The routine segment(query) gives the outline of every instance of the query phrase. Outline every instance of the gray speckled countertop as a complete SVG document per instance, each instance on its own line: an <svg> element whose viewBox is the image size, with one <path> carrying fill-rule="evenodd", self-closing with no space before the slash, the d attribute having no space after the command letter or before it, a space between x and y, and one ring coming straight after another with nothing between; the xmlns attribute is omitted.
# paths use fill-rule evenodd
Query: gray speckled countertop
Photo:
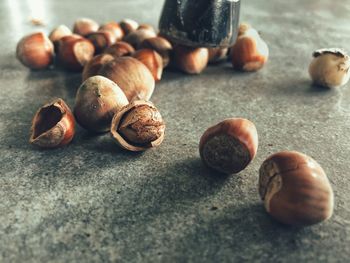
<svg viewBox="0 0 350 263"><path fill-rule="evenodd" d="M307 71L312 51L320 47L338 46L350 49L350 1L328 0L265 1L253 0L242 2L242 21L250 22L259 29L269 45L271 54L269 64L259 73L245 74L234 72L228 63L210 67L200 76L191 76L169 71L157 86L152 100L158 107L167 123L166 139L160 148L140 154L133 154L120 150L111 140L109 135L94 137L79 128L73 143L66 148L47 151L37 150L28 144L30 122L36 110L53 97L62 97L73 107L75 93L80 83L80 75L56 70L31 72L15 60L14 52L16 43L21 36L39 29L28 22L29 16L42 16L47 25L43 30L47 32L55 25L64 23L70 26L77 17L87 16L101 22L129 17L156 25L163 1L154 0L102 1L37 0L25 1L1 0L0 5L0 150L0 262L253 262L348 262L350 255L350 159L350 86L334 91L317 90L311 86ZM322 165L329 177L335 193L335 212L331 220L315 226L302 229L289 228L274 221L265 212L258 195L257 186L258 170L263 160L271 153L285 149L301 151L313 157ZM231 116L248 118L256 124L260 138L260 146L256 159L246 170L235 176L218 177L202 166L198 154L199 137L207 127Z"/></svg>

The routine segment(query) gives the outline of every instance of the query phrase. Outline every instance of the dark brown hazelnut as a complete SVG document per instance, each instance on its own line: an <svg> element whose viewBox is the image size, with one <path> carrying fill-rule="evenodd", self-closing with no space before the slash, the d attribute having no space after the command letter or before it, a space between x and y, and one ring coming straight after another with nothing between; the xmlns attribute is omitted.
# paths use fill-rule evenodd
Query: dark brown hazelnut
<svg viewBox="0 0 350 263"><path fill-rule="evenodd" d="M122 148L132 151L143 151L153 147L159 146L162 142L164 138L165 124L158 110L151 102L141 101L134 101L119 111L113 118L111 128L111 135Z"/></svg>
<svg viewBox="0 0 350 263"><path fill-rule="evenodd" d="M41 32L28 35L22 38L17 45L16 52L17 59L25 66L34 69L43 69L49 67L53 63L54 53L54 47L52 43L46 35Z"/></svg>
<svg viewBox="0 0 350 263"><path fill-rule="evenodd" d="M131 19L125 19L120 22L120 25L123 30L125 35L127 35L132 32L136 30L139 26L139 24L135 21Z"/></svg>
<svg viewBox="0 0 350 263"><path fill-rule="evenodd" d="M149 100L153 93L155 85L155 81L151 73L147 67L141 62L134 58L130 57L119 57L114 60L109 62L102 67L98 73L98 74L106 77L118 84L118 85L123 91L130 102L136 100Z"/></svg>
<svg viewBox="0 0 350 263"><path fill-rule="evenodd" d="M330 218L333 212L333 206L334 198L332 188L324 171L320 165L312 158L301 153L293 151L285 151L274 154L265 160L261 166L259 173L259 192L267 211L273 218L285 224L297 226L303 226L315 224L321 222Z"/></svg>
<svg viewBox="0 0 350 263"><path fill-rule="evenodd" d="M133 57L137 59L141 62L149 69L153 76L156 82L159 82L161 79L163 71L163 61L161 56L155 51L151 49L140 49L133 54Z"/></svg>
<svg viewBox="0 0 350 263"><path fill-rule="evenodd" d="M95 132L106 132L110 129L111 121L115 113L119 111L121 108L129 103L125 95L116 83L102 76L94 76L87 79L79 88L77 92L74 110L74 114L78 123L87 130Z"/></svg>
<svg viewBox="0 0 350 263"><path fill-rule="evenodd" d="M143 41L146 39L156 37L156 33L150 30L144 29L139 29L141 30L137 30L130 33L123 38L123 40L131 45L136 49L138 49Z"/></svg>
<svg viewBox="0 0 350 263"><path fill-rule="evenodd" d="M239 118L230 118L232 119L227 119L206 130L200 140L199 148L201 159L208 167L225 174L235 174L245 169L254 158L256 154L258 146L258 134L255 126L250 120Z"/></svg>
<svg viewBox="0 0 350 263"><path fill-rule="evenodd" d="M222 62L226 60L227 60L228 50L228 48L223 48L217 47L219 48L210 48L208 49L209 53L209 63L213 64Z"/></svg>
<svg viewBox="0 0 350 263"><path fill-rule="evenodd" d="M102 52L108 47L115 43L115 38L112 32L105 30L100 30L96 32L94 32L86 36L87 39L91 41L95 48L95 53L98 54Z"/></svg>
<svg viewBox="0 0 350 263"><path fill-rule="evenodd" d="M87 18L81 18L77 20L76 20L73 27L73 33L83 36L87 36L87 35L97 31L99 28L99 27L98 23L91 19Z"/></svg>
<svg viewBox="0 0 350 263"><path fill-rule="evenodd" d="M110 61L114 60L114 57L108 54L101 54L92 58L84 67L82 74L82 80L84 81L90 77L97 75L99 70L101 69L103 65L104 65Z"/></svg>
<svg viewBox="0 0 350 263"><path fill-rule="evenodd" d="M135 49L128 43L121 41L119 41L106 49L104 52L104 53L109 54L116 58L118 57L127 56L131 56L135 51Z"/></svg>
<svg viewBox="0 0 350 263"><path fill-rule="evenodd" d="M59 62L63 65L63 67L69 70L78 71L82 69L86 63L92 59L94 54L94 47L92 43L88 40L78 35L74 35L67 36L60 39L58 43L58 58Z"/></svg>
<svg viewBox="0 0 350 263"><path fill-rule="evenodd" d="M101 29L102 31L106 30L111 32L113 34L114 38L114 42L119 41L124 37L124 32L120 25L116 22L112 21L103 25L99 28L99 32Z"/></svg>
<svg viewBox="0 0 350 263"><path fill-rule="evenodd" d="M174 48L173 54L173 58L175 66L180 70L186 73L191 74L198 74L202 72L206 67L208 63L209 57L209 53L207 48L196 48L178 45L177 44Z"/></svg>
<svg viewBox="0 0 350 263"><path fill-rule="evenodd" d="M163 66L164 68L169 64L170 60L170 52L171 52L173 48L171 43L166 39L158 36L159 37L155 37L146 39L141 43L140 48L145 48L154 50L160 54L163 60Z"/></svg>
<svg viewBox="0 0 350 263"><path fill-rule="evenodd" d="M31 129L30 143L34 145L38 146L42 148L54 148L66 145L70 143L74 136L75 132L75 123L73 115L71 111L65 102L61 99L57 99L40 108L36 113L33 119Z"/></svg>

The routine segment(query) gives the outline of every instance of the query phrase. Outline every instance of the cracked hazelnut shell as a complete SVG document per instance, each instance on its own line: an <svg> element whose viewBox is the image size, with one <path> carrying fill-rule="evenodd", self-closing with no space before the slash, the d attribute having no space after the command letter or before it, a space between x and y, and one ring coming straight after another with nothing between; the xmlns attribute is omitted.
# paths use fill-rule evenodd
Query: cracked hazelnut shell
<svg viewBox="0 0 350 263"><path fill-rule="evenodd" d="M18 60L25 66L32 69L44 69L48 67L53 63L54 53L54 47L52 43L46 35L41 32L28 35L24 37L18 42L16 50L16 55Z"/></svg>
<svg viewBox="0 0 350 263"><path fill-rule="evenodd" d="M77 121L81 126L90 131L97 132L105 132L109 131L112 119L115 113L119 111L121 108L129 103L125 95L116 83L102 76L94 76L87 79L79 88L77 92L74 110L74 114Z"/></svg>
<svg viewBox="0 0 350 263"><path fill-rule="evenodd" d="M232 119L227 119L207 129L200 139L199 150L202 161L209 167L219 172L226 174L235 174L245 169L254 158L256 154L258 146L258 134L255 126L250 120L239 118L230 118Z"/></svg>
<svg viewBox="0 0 350 263"><path fill-rule="evenodd" d="M155 85L155 81L151 73L147 67L141 62L134 58L130 57L120 57L105 64L99 71L98 74L106 77L118 84L118 85L123 91L130 102L136 100L149 100L153 93Z"/></svg>
<svg viewBox="0 0 350 263"><path fill-rule="evenodd" d="M103 65L104 65L110 61L114 60L114 57L108 54L101 54L92 58L84 67L82 74L82 80L84 81L90 77L97 75L99 70L101 69Z"/></svg>
<svg viewBox="0 0 350 263"><path fill-rule="evenodd" d="M329 88L336 88L340 87L344 85L349 82L350 76L350 57L343 50L335 48L329 49L322 49L318 50L313 53L313 59L309 67L309 73L314 83L321 86Z"/></svg>
<svg viewBox="0 0 350 263"><path fill-rule="evenodd" d="M173 60L175 67L184 72L190 74L200 74L206 67L208 63L209 59L209 52L207 48L196 48L178 45L175 45L173 51Z"/></svg>
<svg viewBox="0 0 350 263"><path fill-rule="evenodd" d="M111 128L111 135L120 146L125 149L131 151L143 151L160 145L164 138L165 124L157 108L151 102L141 101L134 101L119 111L113 118Z"/></svg>
<svg viewBox="0 0 350 263"><path fill-rule="evenodd" d="M259 173L259 191L261 198L264 202L266 210L272 217L282 223L295 226L305 226L315 224L321 222L330 218L333 212L333 205L334 201L333 190L325 173L321 166L312 158L304 154L293 151L285 151L274 154L266 159L261 166Z"/></svg>
<svg viewBox="0 0 350 263"><path fill-rule="evenodd" d="M154 50L160 54L163 60L163 66L164 68L169 64L170 60L170 53L173 49L172 44L166 39L162 37L158 36L156 37L146 39L141 43L140 47L141 49L143 48L150 49Z"/></svg>
<svg viewBox="0 0 350 263"><path fill-rule="evenodd" d="M161 79L163 71L163 60L161 56L155 51L151 49L141 49L137 51L136 51L132 56L141 62L149 69L153 76L156 82L159 82Z"/></svg>
<svg viewBox="0 0 350 263"><path fill-rule="evenodd" d="M87 18L80 18L75 21L73 28L73 33L76 34L83 36L86 36L91 33L96 32L99 28L99 26L97 22L91 19Z"/></svg>
<svg viewBox="0 0 350 263"><path fill-rule="evenodd" d="M54 148L66 145L70 143L74 136L75 132L75 123L73 115L71 111L65 102L61 99L57 99L40 108L36 113L33 119L31 129L30 143L34 145L38 146L42 148Z"/></svg>
<svg viewBox="0 0 350 263"><path fill-rule="evenodd" d="M120 41L116 43L107 48L104 52L104 53L109 54L116 58L118 57L127 56L131 56L135 51L135 49L128 43L121 41Z"/></svg>

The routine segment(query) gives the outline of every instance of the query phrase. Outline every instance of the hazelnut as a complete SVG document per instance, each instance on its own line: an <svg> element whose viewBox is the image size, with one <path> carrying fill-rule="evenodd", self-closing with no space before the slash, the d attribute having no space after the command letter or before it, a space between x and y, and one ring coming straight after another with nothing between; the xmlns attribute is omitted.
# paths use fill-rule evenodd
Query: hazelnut
<svg viewBox="0 0 350 263"><path fill-rule="evenodd" d="M49 35L49 39L51 40L54 45L63 37L67 36L72 35L72 31L66 26L65 25L61 25L53 29Z"/></svg>
<svg viewBox="0 0 350 263"><path fill-rule="evenodd" d="M207 48L196 48L178 45L174 47L173 58L176 67L182 71L189 74L198 74L202 72L206 67L208 63L209 57L209 53Z"/></svg>
<svg viewBox="0 0 350 263"><path fill-rule="evenodd" d="M151 49L140 49L133 54L133 57L137 59L141 62L149 69L153 76L156 82L159 82L161 79L163 71L163 61L161 56L155 51Z"/></svg>
<svg viewBox="0 0 350 263"><path fill-rule="evenodd" d="M163 60L163 67L165 67L169 64L170 60L170 52L173 50L172 45L167 39L157 36L159 37L155 37L146 39L141 43L140 48L143 48L152 49L159 53L161 56Z"/></svg>
<svg viewBox="0 0 350 263"><path fill-rule="evenodd" d="M322 167L313 159L301 153L293 151L285 151L274 154L266 159L261 166L259 173L259 192L268 213L277 220L285 224L297 226L303 226L315 224L325 220L331 217L333 210L333 191L328 179Z"/></svg>
<svg viewBox="0 0 350 263"><path fill-rule="evenodd" d="M225 61L227 59L228 49L229 48L222 48L218 47L216 48L210 48L208 49L209 53L209 63L216 64L214 63L219 63Z"/></svg>
<svg viewBox="0 0 350 263"><path fill-rule="evenodd" d="M102 68L103 65L114 59L114 57L108 54L101 54L92 58L84 67L82 74L82 80L84 81L90 77L97 75L98 71Z"/></svg>
<svg viewBox="0 0 350 263"><path fill-rule="evenodd" d="M124 37L123 40L131 45L136 49L138 49L143 41L146 39L156 37L156 33L150 30L145 29L141 29L139 30L133 31Z"/></svg>
<svg viewBox="0 0 350 263"><path fill-rule="evenodd" d="M250 24L246 23L241 23L239 26L238 33L238 37L242 36L244 34L250 29L253 27Z"/></svg>
<svg viewBox="0 0 350 263"><path fill-rule="evenodd" d="M33 119L31 129L30 143L34 145L38 146L42 148L54 148L66 145L70 143L74 136L75 132L75 124L73 115L71 111L65 102L61 99L57 99L40 108L36 113Z"/></svg>
<svg viewBox="0 0 350 263"><path fill-rule="evenodd" d="M94 76L87 79L79 88L77 92L74 110L74 114L78 123L87 130L95 132L105 132L110 129L111 121L115 113L119 111L121 108L129 103L125 95L116 83L102 76Z"/></svg>
<svg viewBox="0 0 350 263"><path fill-rule="evenodd" d="M74 35L66 36L59 40L58 45L58 61L62 64L64 68L71 70L77 71L81 70L86 63L91 60L94 54L94 47L92 43L88 40L78 35Z"/></svg>
<svg viewBox="0 0 350 263"><path fill-rule="evenodd" d="M141 101L134 101L119 111L113 118L111 128L111 135L122 148L132 151L143 151L149 148L160 146L164 138L165 124L158 110L151 102Z"/></svg>
<svg viewBox="0 0 350 263"><path fill-rule="evenodd" d="M96 32L94 32L86 36L87 39L91 41L95 48L95 53L98 54L102 52L108 47L115 43L115 38L112 32L105 30L100 30Z"/></svg>
<svg viewBox="0 0 350 263"><path fill-rule="evenodd" d="M313 53L313 59L309 67L309 73L311 77L315 84L325 87L331 88L335 88L340 87L344 85L349 81L350 75L350 57L343 50L335 48L329 49L322 49L318 50Z"/></svg>
<svg viewBox="0 0 350 263"><path fill-rule="evenodd" d="M248 71L256 71L260 69L264 66L268 59L269 51L268 47L264 40L261 38L256 30L252 28L248 28L238 37L236 43L231 48L231 61L234 68L239 70Z"/></svg>
<svg viewBox="0 0 350 263"><path fill-rule="evenodd" d="M99 27L98 23L91 19L87 18L80 18L75 21L73 28L73 33L83 36L86 36L91 33L96 32L99 28Z"/></svg>
<svg viewBox="0 0 350 263"><path fill-rule="evenodd" d="M125 19L120 22L120 25L124 32L125 36L134 31L139 27L139 24L135 21L131 19Z"/></svg>
<svg viewBox="0 0 350 263"><path fill-rule="evenodd" d="M151 73L147 67L142 63L136 59L131 57L119 57L114 60L109 62L102 67L98 73L98 74L106 77L118 84L118 85L123 91L130 102L134 100L149 100L153 93L155 85L155 81Z"/></svg>
<svg viewBox="0 0 350 263"><path fill-rule="evenodd" d="M227 174L234 174L238 173L247 167L249 163L253 160L256 154L258 146L258 134L255 126L250 120L239 118L230 118L232 119L227 119L206 130L200 140L199 150L202 161L209 167L219 172Z"/></svg>
<svg viewBox="0 0 350 263"><path fill-rule="evenodd" d="M152 25L146 24L140 24L138 28L137 29L137 30L141 30L144 29L152 31L156 33L156 31Z"/></svg>
<svg viewBox="0 0 350 263"><path fill-rule="evenodd" d="M124 32L120 25L116 22L112 21L103 25L99 28L99 32L101 29L102 31L106 30L111 32L113 34L114 38L114 42L119 41L124 37Z"/></svg>
<svg viewBox="0 0 350 263"><path fill-rule="evenodd" d="M128 43L121 41L119 41L106 49L104 52L104 53L109 54L116 58L119 57L124 56L128 56L132 55L135 51L135 49Z"/></svg>
<svg viewBox="0 0 350 263"><path fill-rule="evenodd" d="M43 69L49 67L53 63L54 53L54 48L52 43L46 35L41 32L28 35L22 38L17 45L16 52L17 59L25 66L34 69Z"/></svg>

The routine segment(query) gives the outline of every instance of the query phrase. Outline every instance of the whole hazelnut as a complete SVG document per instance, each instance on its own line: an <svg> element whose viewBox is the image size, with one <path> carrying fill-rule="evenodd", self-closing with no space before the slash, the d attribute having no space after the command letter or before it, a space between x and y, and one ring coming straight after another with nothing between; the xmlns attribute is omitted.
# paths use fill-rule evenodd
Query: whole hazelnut
<svg viewBox="0 0 350 263"><path fill-rule="evenodd" d="M128 43L121 41L120 41L116 43L107 48L104 52L104 53L109 54L116 58L118 57L125 56L131 56L135 51L135 49Z"/></svg>
<svg viewBox="0 0 350 263"><path fill-rule="evenodd" d="M135 21L131 19L125 19L120 22L120 25L123 30L125 35L127 35L132 32L136 30L139 26L139 24Z"/></svg>
<svg viewBox="0 0 350 263"><path fill-rule="evenodd" d="M45 105L38 110L35 115L32 122L31 130L30 143L34 145L38 146L42 148L54 148L66 145L70 143L74 136L75 132L75 123L73 115L71 111L65 102L61 99L55 99L55 100Z"/></svg>
<svg viewBox="0 0 350 263"><path fill-rule="evenodd" d="M94 54L94 47L92 43L88 40L78 35L74 35L66 36L60 39L58 43L58 58L59 62L63 65L63 67L70 70L77 71L81 70L86 63L91 60Z"/></svg>
<svg viewBox="0 0 350 263"><path fill-rule="evenodd" d="M226 60L227 59L228 49L229 48L222 48L218 47L216 48L208 48L209 54L209 63L213 64L222 62Z"/></svg>
<svg viewBox="0 0 350 263"><path fill-rule="evenodd" d="M200 140L199 146L199 150L202 161L209 167L219 172L227 174L234 174L238 173L247 167L249 163L253 160L256 154L258 146L258 134L255 126L250 120L239 118L230 118L232 119L227 119L206 130Z"/></svg>
<svg viewBox="0 0 350 263"><path fill-rule="evenodd" d="M259 173L259 192L268 213L277 220L285 224L297 226L303 226L315 224L325 220L331 217L333 210L333 204L334 200L332 188L324 171L320 165L313 159L301 153L293 151L285 151L274 154L265 160L261 166Z"/></svg>
<svg viewBox="0 0 350 263"><path fill-rule="evenodd" d="M91 33L96 32L99 28L99 26L97 22L91 19L87 18L80 18L75 21L73 28L73 33L76 34L83 36L86 36Z"/></svg>
<svg viewBox="0 0 350 263"><path fill-rule="evenodd" d="M156 33L153 31L145 29L142 29L134 31L131 32L123 38L123 40L131 45L136 49L138 49L143 41L146 39L156 37Z"/></svg>
<svg viewBox="0 0 350 263"><path fill-rule="evenodd" d="M99 70L101 69L103 65L104 65L110 61L114 60L114 57L108 54L101 54L92 58L84 67L82 74L82 80L84 81L90 77L97 75Z"/></svg>
<svg viewBox="0 0 350 263"><path fill-rule="evenodd" d="M115 38L112 32L105 30L100 30L96 32L94 32L92 33L87 35L86 38L91 41L95 48L95 53L98 54L102 52L108 47L115 43Z"/></svg>
<svg viewBox="0 0 350 263"><path fill-rule="evenodd" d="M170 60L170 52L171 52L173 48L171 43L166 39L162 37L158 36L159 37L155 37L146 39L141 43L140 48L145 48L154 50L160 54L163 60L163 66L164 68L169 64Z"/></svg>
<svg viewBox="0 0 350 263"><path fill-rule="evenodd" d="M54 45L63 37L67 36L72 35L72 31L66 26L65 25L61 25L53 29L49 35L49 39L51 40Z"/></svg>
<svg viewBox="0 0 350 263"><path fill-rule="evenodd" d="M155 51L151 49L140 49L133 54L133 57L137 59L141 62L149 69L153 76L156 82L159 82L161 79L163 71L163 61L161 56Z"/></svg>
<svg viewBox="0 0 350 263"><path fill-rule="evenodd" d="M114 38L114 42L119 41L124 37L124 32L119 23L112 21L100 26L99 31L102 30L102 31L106 30L111 32L113 34Z"/></svg>
<svg viewBox="0 0 350 263"><path fill-rule="evenodd" d="M111 131L112 136L122 148L132 151L143 151L153 147L159 146L162 142L164 138L165 124L158 110L151 102L141 101L134 101L116 113L112 120Z"/></svg>
<svg viewBox="0 0 350 263"><path fill-rule="evenodd" d="M144 29L152 31L156 33L156 31L152 25L148 24L140 24L138 28L136 29L139 30Z"/></svg>
<svg viewBox="0 0 350 263"><path fill-rule="evenodd" d="M311 77L315 84L325 87L332 88L336 88L340 87L344 85L349 81L350 75L350 57L343 50L335 48L331 48L329 49L322 49L318 50L313 53L313 59L309 67L309 73Z"/></svg>
<svg viewBox="0 0 350 263"><path fill-rule="evenodd" d="M256 71L262 68L266 63L268 59L269 54L269 50L267 45L263 39L261 38L256 30L252 28L248 28L238 37L235 44L231 48L230 54L233 67L236 69L250 72L251 71Z"/></svg>
<svg viewBox="0 0 350 263"><path fill-rule="evenodd" d="M198 74L202 72L206 67L208 63L209 59L209 53L207 48L196 48L178 45L174 47L173 56L174 63L177 68L186 73L191 74Z"/></svg>
<svg viewBox="0 0 350 263"><path fill-rule="evenodd" d="M105 64L99 71L98 74L106 77L118 84L118 85L123 91L130 102L136 100L149 100L153 93L155 85L155 81L151 73L147 67L142 63L136 59L131 57L120 57Z"/></svg>
<svg viewBox="0 0 350 263"><path fill-rule="evenodd" d="M25 66L34 69L43 69L49 67L53 63L54 53L54 47L52 43L46 35L41 32L28 35L22 38L17 45L16 52L17 59Z"/></svg>
<svg viewBox="0 0 350 263"><path fill-rule="evenodd" d="M116 83L102 76L94 76L87 79L79 88L77 92L74 110L74 114L78 123L87 130L95 132L105 132L110 129L111 121L115 113L119 111L121 108L129 103L125 95Z"/></svg>

